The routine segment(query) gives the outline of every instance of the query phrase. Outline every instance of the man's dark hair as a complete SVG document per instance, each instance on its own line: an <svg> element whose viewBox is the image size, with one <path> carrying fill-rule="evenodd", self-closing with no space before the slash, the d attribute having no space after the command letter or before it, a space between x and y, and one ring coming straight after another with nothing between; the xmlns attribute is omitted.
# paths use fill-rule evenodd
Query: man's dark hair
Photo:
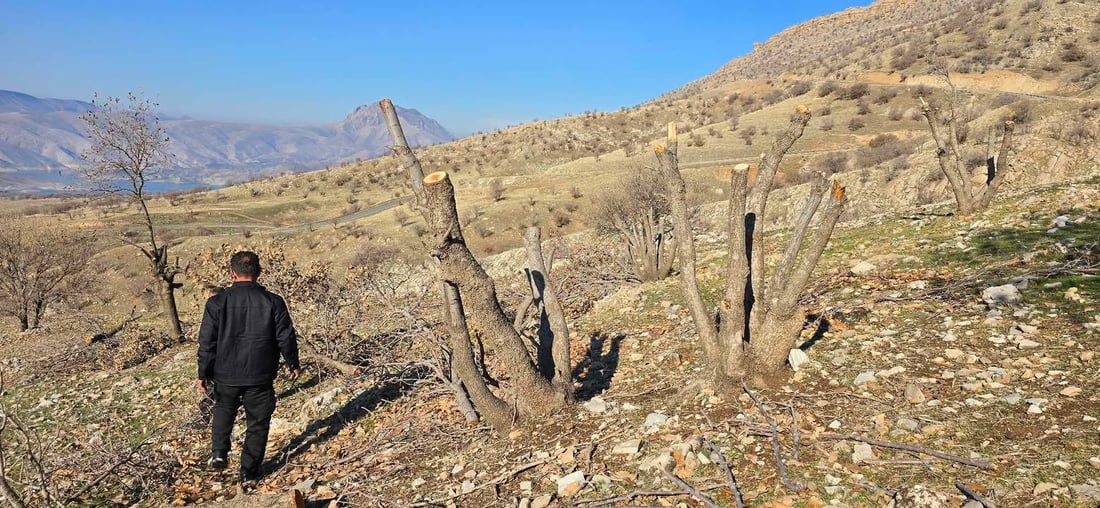
<svg viewBox="0 0 1100 508"><path fill-rule="evenodd" d="M254 279L258 277L261 271L260 262L258 255L250 251L241 251L234 254L230 260L230 267L233 272L240 276L247 277Z"/></svg>

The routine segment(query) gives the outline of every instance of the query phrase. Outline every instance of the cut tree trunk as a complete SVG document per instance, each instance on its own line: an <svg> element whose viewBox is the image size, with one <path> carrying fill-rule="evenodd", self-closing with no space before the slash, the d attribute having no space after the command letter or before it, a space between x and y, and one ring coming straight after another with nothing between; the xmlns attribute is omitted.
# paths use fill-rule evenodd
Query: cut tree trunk
<svg viewBox="0 0 1100 508"><path fill-rule="evenodd" d="M511 427L512 417L509 405L490 391L475 360L470 338L468 325L465 319L465 313L458 289L449 283L444 283L443 292L447 299L445 310L448 327L448 344L451 349L452 369L481 417L485 419L498 433L505 433Z"/></svg>
<svg viewBox="0 0 1100 508"><path fill-rule="evenodd" d="M660 169L668 191L676 237L683 250L679 260L683 290L717 386L731 386L730 381L750 377L754 383L765 383L780 377L789 352L795 345L805 321L797 302L827 244L845 204L845 190L835 181L830 191L823 177L816 178L792 228L792 233L783 255L770 280L765 277L765 248L764 233L767 201L779 166L784 156L802 134L810 118L809 109L799 105L787 129L764 156L754 182L750 183L747 170L734 170L731 175L727 223L729 235L724 291L716 312L712 312L702 298L695 272L695 252L686 200L686 189L677 165L675 124L669 124L668 144L655 147ZM831 196L823 213L817 212L826 194ZM818 227L812 234L809 226L816 215Z"/></svg>
<svg viewBox="0 0 1100 508"><path fill-rule="evenodd" d="M174 280L174 276L167 279L161 279L158 283L162 307L165 314L165 323L166 329L172 339L180 342L183 338L183 333L175 297L175 290L180 286Z"/></svg>
<svg viewBox="0 0 1100 508"><path fill-rule="evenodd" d="M953 116L944 121L938 110L921 98L921 110L926 118L929 130L937 146L937 157L941 170L947 179L956 200L959 215L966 216L988 208L1008 173L1010 166L1010 155L1015 124L1012 120L1004 121L1000 149L996 157L991 153L994 142L994 137L991 131L987 141L989 154L987 162L985 183L977 189L973 187L968 169L965 165L959 145L957 119ZM940 126L945 125L949 128L946 135L940 130Z"/></svg>
<svg viewBox="0 0 1100 508"><path fill-rule="evenodd" d="M572 371L570 359L570 340L568 327L562 306L558 298L557 291L551 283L551 268L543 254L541 244L541 230L537 227L529 227L524 235L529 267L528 272L535 301L540 312L540 331L548 331L551 346L552 374L552 382L565 397L566 402L571 403L574 399L574 390L572 380Z"/></svg>
<svg viewBox="0 0 1100 508"><path fill-rule="evenodd" d="M517 407L521 415L543 416L565 405L566 395L551 385L550 381L541 376L532 362L522 339L500 306L493 282L469 250L463 237L456 210L453 185L445 172L435 172L424 178L424 207L429 230L437 244L431 255L439 261L440 277L458 289L469 318L495 344L495 351L508 373L515 393Z"/></svg>

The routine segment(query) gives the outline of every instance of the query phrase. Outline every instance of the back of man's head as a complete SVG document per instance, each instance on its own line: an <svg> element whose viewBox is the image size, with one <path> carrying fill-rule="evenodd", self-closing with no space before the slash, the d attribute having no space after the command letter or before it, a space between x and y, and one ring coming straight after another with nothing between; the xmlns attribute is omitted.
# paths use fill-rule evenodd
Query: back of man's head
<svg viewBox="0 0 1100 508"><path fill-rule="evenodd" d="M261 270L260 261L258 255L250 251L241 251L234 254L230 260L230 268L232 272L238 276L248 278L255 280L260 274Z"/></svg>

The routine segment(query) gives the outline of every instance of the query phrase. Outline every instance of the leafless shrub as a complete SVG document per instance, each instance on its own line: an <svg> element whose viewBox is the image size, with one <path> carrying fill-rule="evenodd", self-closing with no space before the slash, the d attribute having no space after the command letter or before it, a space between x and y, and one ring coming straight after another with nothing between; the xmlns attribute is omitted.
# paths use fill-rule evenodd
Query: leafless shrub
<svg viewBox="0 0 1100 508"><path fill-rule="evenodd" d="M659 280L669 275L676 250L672 235L672 227L668 216L670 209L663 184L652 171L643 171L632 175L594 199L594 209L589 220L601 234L617 236L623 243L622 258L624 267L639 280L646 281Z"/></svg>
<svg viewBox="0 0 1100 508"><path fill-rule="evenodd" d="M489 197L494 201L500 201L504 199L504 188L502 183L499 179L495 179L490 180L488 190Z"/></svg>
<svg viewBox="0 0 1100 508"><path fill-rule="evenodd" d="M14 220L10 218L0 218L5 224L0 230L0 315L8 315L18 319L20 330L38 328L49 307L67 297L77 294L88 287L89 280L81 275L92 255L92 237L83 233L30 222Z"/></svg>
<svg viewBox="0 0 1100 508"><path fill-rule="evenodd" d="M869 88L867 84L863 83L855 83L844 89L838 91L838 98L845 100L857 100L869 94Z"/></svg>
<svg viewBox="0 0 1100 508"><path fill-rule="evenodd" d="M847 171L850 158L846 152L832 152L817 157L810 164L813 169L829 176Z"/></svg>

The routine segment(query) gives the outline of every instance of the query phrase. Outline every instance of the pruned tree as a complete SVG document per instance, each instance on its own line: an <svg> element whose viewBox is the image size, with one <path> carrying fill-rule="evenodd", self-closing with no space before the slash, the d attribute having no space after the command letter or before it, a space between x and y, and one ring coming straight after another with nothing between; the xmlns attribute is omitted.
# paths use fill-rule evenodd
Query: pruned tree
<svg viewBox="0 0 1100 508"><path fill-rule="evenodd" d="M415 197L415 206L425 219L433 242L431 256L435 261L452 368L465 393L478 413L498 431L504 431L519 419L544 416L570 402L573 395L571 373L568 357L569 339L564 316L554 294L554 285L550 284L549 263L542 253L537 230L527 232L529 271L537 292L531 300L540 302L540 314L553 334L550 359L556 363L541 368L531 358L522 335L505 313L496 293L495 283L467 247L459 220L453 186L446 172L437 172L424 177L419 161L408 146L392 103L385 99L380 102L394 144L393 149L409 174ZM487 374L475 359L470 322L474 324L480 335L490 340L499 363L507 373L508 393L495 393L486 382Z"/></svg>
<svg viewBox="0 0 1100 508"><path fill-rule="evenodd" d="M624 250L621 264L640 281L655 281L665 278L671 273L677 250L669 214L670 209L663 182L654 171L644 170L628 176L621 182L595 198L592 219L598 231L619 236L623 242Z"/></svg>
<svg viewBox="0 0 1100 508"><path fill-rule="evenodd" d="M768 277L765 264L764 219L770 191L784 155L802 134L811 116L806 106L799 106L785 132L781 134L763 158L754 182L746 172L736 170L731 174L728 210L728 258L722 295L716 311L702 297L695 268L696 256L686 196L686 186L678 167L675 123L669 125L667 143L655 148L661 174L667 186L675 232L681 246L679 267L683 290L707 360L718 386L740 386L731 380L750 378L754 383L765 383L781 377L781 371L804 326L804 316L799 307L799 300L813 270L825 249L846 202L844 188L835 180L830 187L822 174L815 175L808 195L792 227L791 235L781 258ZM818 218L816 231L811 228L815 214ZM823 201L828 202L818 214Z"/></svg>
<svg viewBox="0 0 1100 508"><path fill-rule="evenodd" d="M81 170L99 192L125 195L138 206L140 219L148 235L148 242L136 242L123 238L126 242L138 248L149 264L160 300L167 333L174 339L181 340L183 336L174 292L183 285L175 280L181 272L178 257L173 263L169 257L169 243L158 236L155 222L148 208L149 191L145 188L153 177L169 166L173 157L168 150L170 141L155 112L157 104L132 92L125 102L119 97L108 97L102 100L96 94L93 104L97 107L83 115L91 145L81 156L84 163Z"/></svg>
<svg viewBox="0 0 1100 508"><path fill-rule="evenodd" d="M974 183L972 175L973 165L969 164L966 150L961 148L969 128L967 115L956 106L962 102L959 91L952 82L946 66L942 65L934 69L947 84L949 89L946 117L937 105L931 104L920 96L921 110L925 117L931 134L937 146L938 163L954 194L960 215L969 215L988 208L1011 168L1010 155L1015 122L1010 119L1003 122L999 129L991 128L988 133L983 183ZM994 152L996 134L1000 134L1000 147Z"/></svg>
<svg viewBox="0 0 1100 508"><path fill-rule="evenodd" d="M50 305L77 292L87 284L88 280L80 276L92 255L92 239L89 235L21 221L8 220L0 232L0 314L10 315L18 319L21 331L38 328L45 313Z"/></svg>

